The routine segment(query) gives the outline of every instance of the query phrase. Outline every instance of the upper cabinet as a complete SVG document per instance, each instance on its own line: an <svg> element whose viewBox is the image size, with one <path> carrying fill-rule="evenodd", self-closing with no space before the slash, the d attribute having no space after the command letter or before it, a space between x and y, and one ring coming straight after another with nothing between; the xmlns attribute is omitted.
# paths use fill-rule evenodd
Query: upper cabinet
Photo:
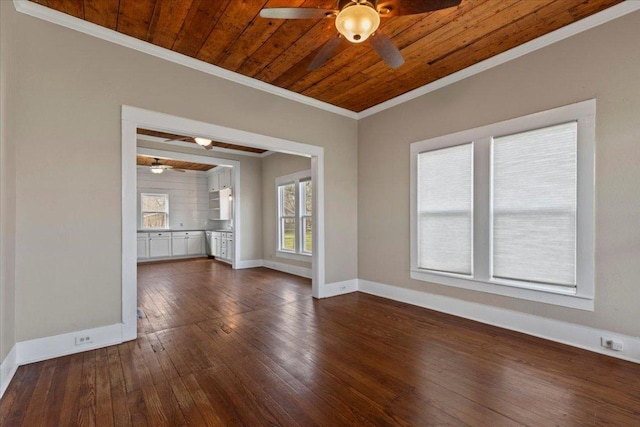
<svg viewBox="0 0 640 427"><path fill-rule="evenodd" d="M231 168L222 168L219 173L218 171L219 183L219 188L220 190L230 188L232 187L231 178Z"/></svg>
<svg viewBox="0 0 640 427"><path fill-rule="evenodd" d="M217 167L209 171L208 180L208 184L209 192L215 192L224 189L232 187L232 168L224 167Z"/></svg>

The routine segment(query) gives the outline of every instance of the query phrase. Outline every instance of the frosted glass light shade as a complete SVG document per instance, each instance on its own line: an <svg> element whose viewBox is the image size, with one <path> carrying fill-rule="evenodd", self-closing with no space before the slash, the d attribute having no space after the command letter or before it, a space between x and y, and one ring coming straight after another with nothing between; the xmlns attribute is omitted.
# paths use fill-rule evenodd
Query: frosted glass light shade
<svg viewBox="0 0 640 427"><path fill-rule="evenodd" d="M203 146L207 146L211 144L212 141L208 139L204 138L203 138L198 137L194 138L196 143L199 145Z"/></svg>
<svg viewBox="0 0 640 427"><path fill-rule="evenodd" d="M338 31L349 41L353 43L360 43L364 41L377 30L380 24L380 18L378 13L373 7L362 4L355 4L345 8L337 15L335 23Z"/></svg>
<svg viewBox="0 0 640 427"><path fill-rule="evenodd" d="M152 173L159 174L163 173L164 169L165 168L152 166L151 169L150 167Z"/></svg>

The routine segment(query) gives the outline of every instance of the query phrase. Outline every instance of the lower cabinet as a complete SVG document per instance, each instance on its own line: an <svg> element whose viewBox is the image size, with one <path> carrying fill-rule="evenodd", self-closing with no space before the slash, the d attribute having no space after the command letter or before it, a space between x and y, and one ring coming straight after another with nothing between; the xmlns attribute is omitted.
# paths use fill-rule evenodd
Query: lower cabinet
<svg viewBox="0 0 640 427"><path fill-rule="evenodd" d="M145 259L149 257L149 233L137 233L137 259Z"/></svg>
<svg viewBox="0 0 640 427"><path fill-rule="evenodd" d="M172 244L171 239L171 232L153 232L149 234L149 258L153 258L168 257L172 255L171 248Z"/></svg>
<svg viewBox="0 0 640 427"><path fill-rule="evenodd" d="M173 232L166 231L166 232L144 232L137 233L137 250L138 260L191 256L196 256L205 254L205 237L203 231L195 231Z"/></svg>
<svg viewBox="0 0 640 427"><path fill-rule="evenodd" d="M172 256L200 255L205 253L204 246L204 231L187 231L185 232L172 232Z"/></svg>

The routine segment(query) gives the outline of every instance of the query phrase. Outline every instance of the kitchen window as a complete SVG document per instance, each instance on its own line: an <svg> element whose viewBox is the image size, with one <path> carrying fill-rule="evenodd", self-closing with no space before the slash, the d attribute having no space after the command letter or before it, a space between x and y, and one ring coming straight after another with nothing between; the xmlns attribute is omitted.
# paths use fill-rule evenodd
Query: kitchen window
<svg viewBox="0 0 640 427"><path fill-rule="evenodd" d="M141 221L142 229L169 229L169 198L168 194L159 194L141 193Z"/></svg>
<svg viewBox="0 0 640 427"><path fill-rule="evenodd" d="M418 280L587 310L593 310L594 284L594 194L595 104L592 100L412 144L411 149L411 277Z"/></svg>
<svg viewBox="0 0 640 427"><path fill-rule="evenodd" d="M312 228L313 224L312 209L312 193L313 189L310 169L297 173L280 177L276 179L278 219L277 229L278 239L278 256L308 261L312 253Z"/></svg>

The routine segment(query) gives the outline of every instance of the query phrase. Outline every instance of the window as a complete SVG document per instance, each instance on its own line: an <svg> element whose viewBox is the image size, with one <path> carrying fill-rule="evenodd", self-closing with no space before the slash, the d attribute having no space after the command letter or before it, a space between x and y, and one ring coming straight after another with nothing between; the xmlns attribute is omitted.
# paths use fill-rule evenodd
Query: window
<svg viewBox="0 0 640 427"><path fill-rule="evenodd" d="M304 256L310 256L312 252L312 204L313 188L310 176L311 171L307 170L302 172L277 178L276 180L278 215L278 256L297 258L300 254L305 260Z"/></svg>
<svg viewBox="0 0 640 427"><path fill-rule="evenodd" d="M155 194L141 193L141 219L142 229L169 229L169 221L168 217L169 213L169 198L167 194Z"/></svg>
<svg viewBox="0 0 640 427"><path fill-rule="evenodd" d="M594 249L594 186L595 100L581 103L412 144L411 188L411 278L503 295L593 311L594 279L593 263Z"/></svg>

